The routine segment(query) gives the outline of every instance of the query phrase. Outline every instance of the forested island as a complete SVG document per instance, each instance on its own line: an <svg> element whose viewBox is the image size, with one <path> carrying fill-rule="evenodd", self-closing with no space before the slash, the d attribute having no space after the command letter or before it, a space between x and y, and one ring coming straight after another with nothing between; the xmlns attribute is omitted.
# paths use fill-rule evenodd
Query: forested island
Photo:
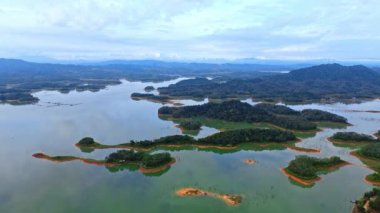
<svg viewBox="0 0 380 213"><path fill-rule="evenodd" d="M355 204L353 208L352 213L376 213L380 212L380 189L374 188L371 191L364 193L363 197L355 202Z"/></svg>
<svg viewBox="0 0 380 213"><path fill-rule="evenodd" d="M377 138L375 138L371 135L364 134L353 132L337 132L332 136L328 138L329 141L337 145L341 145L356 146L364 145L370 143L380 142Z"/></svg>
<svg viewBox="0 0 380 213"><path fill-rule="evenodd" d="M156 89L152 86L147 86L143 89L147 92L150 92Z"/></svg>
<svg viewBox="0 0 380 213"><path fill-rule="evenodd" d="M148 100L154 102L166 104L167 103L171 103L171 99L167 97L163 96L158 96L153 94L147 93L132 93L131 96L132 99L135 100Z"/></svg>
<svg viewBox="0 0 380 213"><path fill-rule="evenodd" d="M146 173L155 173L160 172L169 168L171 164L175 163L175 159L168 153L159 153L153 154L145 152L130 150L119 150L110 154L103 160L98 160L86 158L77 157L73 156L50 156L43 153L37 153L33 154L33 157L47 160L55 162L64 162L78 160L88 164L101 165L109 167L127 167L133 165L137 166L139 171ZM81 142L88 144L89 138Z"/></svg>
<svg viewBox="0 0 380 213"><path fill-rule="evenodd" d="M185 80L169 86L158 88L160 95L178 98L200 98L221 99L236 98L240 99L245 98L251 98L256 100L293 103L316 102L334 102L345 101L366 100L380 97L380 73L374 71L364 66L359 65L355 66L344 66L337 64L326 64L322 65L298 69L285 74L266 76L253 79L234 79L221 82L217 80L197 79Z"/></svg>
<svg viewBox="0 0 380 213"><path fill-rule="evenodd" d="M242 129L240 130L234 130L217 133L204 138L196 139L190 136L184 135L177 135L161 137L161 138L153 140L131 141L127 143L116 145L104 145L94 141L94 139L87 137L80 140L76 145L77 147L82 148L104 149L105 148L129 148L139 150L149 150L158 146L183 146L190 145L199 146L223 147L221 148L235 147L242 144L248 144L285 143L295 142L297 139L292 132L274 129Z"/></svg>
<svg viewBox="0 0 380 213"><path fill-rule="evenodd" d="M200 129L202 125L199 121L194 120L190 120L188 121L184 121L180 122L179 127L184 130L200 130Z"/></svg>
<svg viewBox="0 0 380 213"><path fill-rule="evenodd" d="M308 186L312 186L317 181L321 180L321 177L318 176L319 173L324 172L328 172L333 171L339 168L348 164L348 162L341 160L339 157L335 156L328 158L323 158L323 159L312 157L306 156L297 156L294 160L290 161L289 165L285 168L282 169L282 172L291 179L296 182L303 185Z"/></svg>
<svg viewBox="0 0 380 213"><path fill-rule="evenodd" d="M300 111L296 111L284 105L277 105L264 103L252 105L238 101L226 101L221 103L207 103L202 105L175 107L170 107L164 106L158 110L159 115L170 116L174 118L194 118L198 117L216 119L235 122L262 123L268 123L286 129L306 131L309 130L317 130L317 124L314 122L333 122L347 124L347 120L343 117L335 114L319 110L312 109L308 109Z"/></svg>

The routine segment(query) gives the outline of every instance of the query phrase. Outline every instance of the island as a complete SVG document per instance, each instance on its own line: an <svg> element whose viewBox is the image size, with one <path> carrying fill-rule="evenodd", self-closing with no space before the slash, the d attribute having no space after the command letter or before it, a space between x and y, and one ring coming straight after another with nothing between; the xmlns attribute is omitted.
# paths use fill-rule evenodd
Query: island
<svg viewBox="0 0 380 213"><path fill-rule="evenodd" d="M179 124L179 126L181 129L188 130L198 130L200 129L202 125L199 121L194 120L190 120L188 121L184 121Z"/></svg>
<svg viewBox="0 0 380 213"><path fill-rule="evenodd" d="M378 139L379 141L380 139L380 130L379 130L374 134Z"/></svg>
<svg viewBox="0 0 380 213"><path fill-rule="evenodd" d="M244 99L251 98L257 101L294 103L298 104L303 103L319 102L326 103L363 101L380 97L380 73L362 65L350 66L343 66L339 64L325 64L293 70L288 73L276 75L264 76L252 79L229 79L226 81L219 81L215 79L210 80L203 78L184 80L166 87L158 88L160 95L176 98L196 98L221 99L225 100L230 99Z"/></svg>
<svg viewBox="0 0 380 213"><path fill-rule="evenodd" d="M371 143L379 142L379 140L371 135L364 134L353 132L337 132L332 136L328 138L329 141L336 145L347 146L358 146L365 145Z"/></svg>
<svg viewBox="0 0 380 213"><path fill-rule="evenodd" d="M368 144L359 148L360 149L351 152L351 156L352 155L358 158L365 164L370 168L376 171L380 171L380 143L371 143L373 144Z"/></svg>
<svg viewBox="0 0 380 213"><path fill-rule="evenodd" d="M352 213L376 213L380 212L380 189L374 188L373 187L372 191L364 193L363 197L355 202L355 204L352 210Z"/></svg>
<svg viewBox="0 0 380 213"><path fill-rule="evenodd" d="M147 86L143 89L147 92L150 92L156 89L152 86Z"/></svg>
<svg viewBox="0 0 380 213"><path fill-rule="evenodd" d="M301 131L318 131L316 122L330 122L348 125L346 118L335 114L324 111L313 109L306 109L301 111L297 111L283 105L277 105L265 103L258 104L251 106L253 105L239 101L234 100L230 101L226 101L221 103L211 103L211 102L201 105L174 107L165 106L160 108L158 112L160 116L172 117L174 119L186 118L187 119L197 119L201 118L223 120L221 121L256 123L266 123L272 125L272 127Z"/></svg>
<svg viewBox="0 0 380 213"><path fill-rule="evenodd" d="M121 167L119 166L127 167L133 165L137 166L139 171L145 174L154 173L158 173L167 169L173 164L175 163L175 158L171 157L170 153L160 153L152 154L145 152L139 152L132 150L119 150L110 154L103 160L98 160L86 158L77 157L73 156L50 156L46 154L42 153L37 153L33 154L33 157L41 159L48 160L54 162L62 162L73 161L78 160L84 163L89 164L111 167Z"/></svg>
<svg viewBox="0 0 380 213"><path fill-rule="evenodd" d="M162 96L158 96L153 94L147 93L132 93L131 96L132 99L135 100L148 100L152 102L161 103L163 104L172 103L171 99L167 98L169 97Z"/></svg>
<svg viewBox="0 0 380 213"><path fill-rule="evenodd" d="M114 145L106 145L98 143L92 138L86 137L74 145L81 149L98 149L121 148L143 151L150 151L155 149L170 148L192 147L200 149L206 149L210 148L222 150L239 150L240 148L251 149L261 148L259 149L271 148L272 145L278 147L288 148L296 151L305 152L319 152L319 150L297 147L294 145L299 141L295 135L291 132L277 129L263 129L258 128L254 129L245 129L226 131L213 134L204 138L196 139L187 135L177 135L167 136L152 140L147 140L137 141L131 140L131 142Z"/></svg>
<svg viewBox="0 0 380 213"><path fill-rule="evenodd" d="M322 179L319 174L323 172L330 172L336 170L341 167L349 164L349 163L340 159L339 157L335 156L328 158L321 158L323 159L303 155L302 156L298 156L293 160L289 164L286 168L282 168L281 170L287 177L296 182L302 185L307 186L312 186L318 181Z"/></svg>
<svg viewBox="0 0 380 213"><path fill-rule="evenodd" d="M192 196L203 197L207 196L219 199L223 201L228 205L231 206L235 206L239 205L242 201L242 196L239 195L223 194L212 192L207 191L196 188L189 187L187 188L183 188L176 191L176 194L179 196L183 197Z"/></svg>

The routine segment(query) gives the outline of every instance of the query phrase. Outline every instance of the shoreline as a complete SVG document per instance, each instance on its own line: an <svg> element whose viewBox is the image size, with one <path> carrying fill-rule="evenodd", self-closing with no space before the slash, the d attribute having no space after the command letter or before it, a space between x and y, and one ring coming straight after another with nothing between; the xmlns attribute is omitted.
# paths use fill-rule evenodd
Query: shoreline
<svg viewBox="0 0 380 213"><path fill-rule="evenodd" d="M140 165L139 164L139 168L138 170L143 173L145 174L149 174L156 173L163 171L171 167L171 165L175 164L176 163L176 159L174 158L172 158L172 160L166 164L163 165L158 167L152 168L146 168Z"/></svg>
<svg viewBox="0 0 380 213"><path fill-rule="evenodd" d="M294 181L296 181L296 182L306 186L311 186L315 184L315 182L322 180L322 178L320 177L315 178L310 180L306 180L296 176L287 172L285 168L282 168L280 169L283 174Z"/></svg>
<svg viewBox="0 0 380 213"><path fill-rule="evenodd" d="M198 188L186 187L187 188L182 188L180 189L175 192L177 196L184 197L206 197L206 196L215 198L221 200L226 204L229 206L236 206L240 204L242 200L242 197L239 195L222 194L220 193L211 192L199 189Z"/></svg>

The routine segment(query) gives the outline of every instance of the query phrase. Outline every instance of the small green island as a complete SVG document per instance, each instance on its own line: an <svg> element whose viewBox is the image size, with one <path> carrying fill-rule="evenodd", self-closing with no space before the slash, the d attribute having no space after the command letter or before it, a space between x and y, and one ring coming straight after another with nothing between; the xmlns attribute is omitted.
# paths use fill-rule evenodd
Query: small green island
<svg viewBox="0 0 380 213"><path fill-rule="evenodd" d="M373 187L372 191L366 192L361 199L355 201L354 208L353 206L352 213L376 213L380 212L380 189L374 188Z"/></svg>
<svg viewBox="0 0 380 213"><path fill-rule="evenodd" d="M159 96L149 93L132 93L131 96L132 99L135 100L147 100L153 102L165 104L170 103L172 103L172 100L170 98L163 96Z"/></svg>
<svg viewBox="0 0 380 213"><path fill-rule="evenodd" d="M108 168L117 167L122 167L126 168L132 166L137 166L138 170L145 174L156 173L166 170L173 164L175 163L175 158L171 157L170 153L160 153L152 154L145 152L130 150L119 150L110 154L103 160L98 160L86 158L77 157L73 156L50 156L46 154L42 153L37 153L33 154L33 157L48 160L54 162L62 162L73 161L78 160L84 163L96 165L107 166ZM88 137L85 141L89 142Z"/></svg>
<svg viewBox="0 0 380 213"><path fill-rule="evenodd" d="M340 159L339 157L335 156L328 158L318 158L306 156L302 155L303 156L298 156L293 160L289 164L286 168L282 168L281 171L289 178L299 184L303 186L312 186L318 181L322 179L319 175L325 173L330 172L336 170L341 167L349 164L349 163Z"/></svg>
<svg viewBox="0 0 380 213"><path fill-rule="evenodd" d="M328 138L329 141L336 145L345 146L359 146L368 144L373 143L379 142L379 140L371 135L364 134L353 132L337 132L332 136Z"/></svg>
<svg viewBox="0 0 380 213"><path fill-rule="evenodd" d="M106 145L98 143L93 138L85 137L75 145L82 150L91 149L123 148L144 151L150 151L154 149L167 148L181 148L192 147L200 149L206 149L210 148L222 150L239 150L239 148L250 148L254 149L258 147L264 148L269 147L272 145L303 152L319 152L319 150L296 147L295 144L299 141L293 132L276 129L263 129L257 128L255 129L243 129L220 132L203 138L197 139L187 135L177 135L167 136L152 140L132 141L126 143L114 145Z"/></svg>
<svg viewBox="0 0 380 213"><path fill-rule="evenodd" d="M359 149L352 152L351 153L351 154L359 159L367 166L371 169L375 171L375 173L370 174L365 177L365 181L372 184L379 185L380 185L380 173L379 175L380 169L380 143L371 143L373 144L368 144L359 148Z"/></svg>
<svg viewBox="0 0 380 213"><path fill-rule="evenodd" d="M160 116L163 116L169 120L172 118L173 120L178 119L215 119L223 121L235 122L256 123L256 124L263 123L269 124L273 128L294 130L297 131L318 131L318 123L326 124L330 122L330 126L335 123L339 126L344 125L349 125L346 118L335 114L324 111L313 109L306 109L301 111L297 111L283 105L279 105L264 103L253 105L233 100L220 103L208 103L201 105L174 107L165 106L160 108L158 112Z"/></svg>
<svg viewBox="0 0 380 213"><path fill-rule="evenodd" d="M143 89L147 92L150 92L155 90L156 89L152 86L147 86Z"/></svg>

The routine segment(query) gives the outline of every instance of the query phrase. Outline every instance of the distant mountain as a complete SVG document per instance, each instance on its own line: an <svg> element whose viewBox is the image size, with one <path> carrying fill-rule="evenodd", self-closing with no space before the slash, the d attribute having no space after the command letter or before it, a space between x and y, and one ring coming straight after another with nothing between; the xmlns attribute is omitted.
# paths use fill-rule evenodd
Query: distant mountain
<svg viewBox="0 0 380 213"><path fill-rule="evenodd" d="M200 79L191 80L187 80L185 85L181 82L164 88L159 88L160 95L179 97L212 98L216 99L235 98L251 98L259 100L272 101L299 102L311 101L312 102L326 102L349 101L356 99L368 99L380 97L380 73L374 71L362 65L350 66L344 66L337 64L326 64L300 69L294 70L286 74L281 74L263 77L250 80L238 79L228 81L221 83L204 80L199 85Z"/></svg>
<svg viewBox="0 0 380 213"><path fill-rule="evenodd" d="M361 65L351 66L343 66L339 64L323 64L325 65L314 66L291 71L288 76L290 78L294 80L308 80L312 79L329 80L331 81L336 80L351 80L355 81L360 80L370 81L375 80L379 78L379 73L366 67Z"/></svg>

